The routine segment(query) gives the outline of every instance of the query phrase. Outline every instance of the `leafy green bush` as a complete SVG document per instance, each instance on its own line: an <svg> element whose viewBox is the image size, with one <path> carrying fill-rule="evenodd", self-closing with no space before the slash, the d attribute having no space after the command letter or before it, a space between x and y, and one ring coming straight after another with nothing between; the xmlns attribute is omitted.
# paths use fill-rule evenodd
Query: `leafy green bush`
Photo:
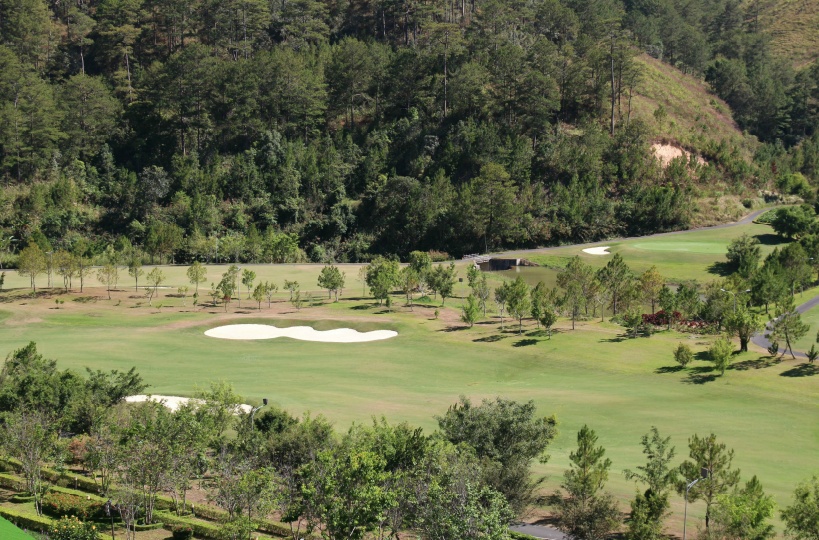
<svg viewBox="0 0 819 540"><path fill-rule="evenodd" d="M776 215L777 209L772 209L765 212L759 216L755 219L755 223L764 224L769 224L775 219Z"/></svg>
<svg viewBox="0 0 819 540"><path fill-rule="evenodd" d="M193 536L193 527L189 525L185 524L178 524L171 527L172 538L175 540L190 540Z"/></svg>
<svg viewBox="0 0 819 540"><path fill-rule="evenodd" d="M44 497L43 504L43 511L50 515L58 517L70 516L85 520L101 518L104 514L103 504L99 501L91 500L85 497L66 493L51 491Z"/></svg>
<svg viewBox="0 0 819 540"><path fill-rule="evenodd" d="M81 521L75 517L64 517L54 522L48 533L50 540L98 540L96 525L90 522L85 522Z"/></svg>
<svg viewBox="0 0 819 540"><path fill-rule="evenodd" d="M687 344L679 343L678 347L674 351L674 359L681 367L685 368L693 359L693 353L691 349Z"/></svg>

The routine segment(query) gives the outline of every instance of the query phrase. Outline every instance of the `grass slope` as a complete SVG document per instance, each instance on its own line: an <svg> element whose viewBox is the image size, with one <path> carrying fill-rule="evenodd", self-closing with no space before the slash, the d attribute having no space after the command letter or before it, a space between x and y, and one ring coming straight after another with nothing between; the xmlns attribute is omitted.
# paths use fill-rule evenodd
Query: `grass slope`
<svg viewBox="0 0 819 540"><path fill-rule="evenodd" d="M746 7L758 9L760 26L769 33L774 50L781 55L791 60L793 66L797 68L803 67L819 58L819 3L809 0L746 0ZM751 9L752 15L755 9Z"/></svg>
<svg viewBox="0 0 819 540"><path fill-rule="evenodd" d="M643 71L642 79L632 100L633 117L643 120L650 126L658 138L676 142L686 147L698 150L703 149L707 140L732 140L735 145L745 147L752 142L743 135L732 118L729 106L710 92L702 79L684 73L672 66L644 53L635 58ZM653 114L661 105L665 110L668 116L660 122Z"/></svg>

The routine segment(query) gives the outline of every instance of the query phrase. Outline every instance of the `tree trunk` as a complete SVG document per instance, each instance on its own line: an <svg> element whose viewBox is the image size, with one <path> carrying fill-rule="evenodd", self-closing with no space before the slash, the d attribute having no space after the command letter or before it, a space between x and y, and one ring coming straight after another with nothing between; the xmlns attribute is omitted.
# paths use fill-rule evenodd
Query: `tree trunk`
<svg viewBox="0 0 819 540"><path fill-rule="evenodd" d="M612 32L611 41L610 58L611 80L611 103L610 126L610 135L614 135L615 119L615 104L616 100L615 85L614 54L614 50L615 38Z"/></svg>

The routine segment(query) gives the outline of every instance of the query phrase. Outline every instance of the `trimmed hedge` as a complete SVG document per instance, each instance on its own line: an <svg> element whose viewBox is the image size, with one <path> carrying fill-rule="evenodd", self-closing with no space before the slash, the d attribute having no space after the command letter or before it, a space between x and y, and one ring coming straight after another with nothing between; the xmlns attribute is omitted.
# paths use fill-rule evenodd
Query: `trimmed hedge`
<svg viewBox="0 0 819 540"><path fill-rule="evenodd" d="M43 468L42 477L57 485L51 487L51 491L78 497L88 497L90 492L91 502L101 503L105 500L97 495L99 487L93 480L71 473L62 475L56 471ZM194 526L202 525L207 530L213 529L210 536L194 531L195 535L214 539L218 526L206 525L186 520L173 512L175 505L173 499L159 494L156 499L156 515L162 514L164 523L168 525L179 523ZM206 505L195 506L193 515L209 521L220 522L227 521L228 513L223 510ZM291 533L289 525L272 520L259 520L258 531L281 537L289 537ZM0 473L0 487L17 491L25 490L25 482L13 475ZM12 470L19 470L19 465L12 460L3 461ZM62 486L73 484L76 478L78 489L74 489ZM174 521L165 520L166 515L172 517Z"/></svg>
<svg viewBox="0 0 819 540"><path fill-rule="evenodd" d="M4 507L0 507L0 515L10 522L14 524L19 528L37 531L41 533L47 532L53 525L54 521L50 518L22 512ZM103 532L98 532L97 535L100 540L108 540L110 535Z"/></svg>
<svg viewBox="0 0 819 540"><path fill-rule="evenodd" d="M15 476L8 474L4 473L0 473L0 487L9 490L21 492L26 490L25 482L21 479Z"/></svg>
<svg viewBox="0 0 819 540"><path fill-rule="evenodd" d="M228 521L228 512L208 505L193 505L193 516L199 518L220 523ZM256 530L278 536L289 537L291 533L290 527L286 524L272 520L258 520L259 527ZM158 496L156 504L156 509L161 510L165 510L178 517L174 511L175 506L171 498L163 496ZM192 506L188 505L189 509Z"/></svg>
<svg viewBox="0 0 819 540"><path fill-rule="evenodd" d="M156 522L148 525L138 523L134 525L134 530L137 532L145 531L156 530L164 528L164 523Z"/></svg>
<svg viewBox="0 0 819 540"><path fill-rule="evenodd" d="M0 515L18 527L42 532L48 530L52 524L52 520L49 518L30 514L4 507L0 507Z"/></svg>
<svg viewBox="0 0 819 540"><path fill-rule="evenodd" d="M94 480L78 474L70 472L61 473L56 470L44 467L41 472L43 478L48 481L56 485L63 487L71 487L76 486L76 488L86 492L95 493L99 493L100 487ZM20 473L21 467L18 461L10 458L2 461L4 469Z"/></svg>
<svg viewBox="0 0 819 540"><path fill-rule="evenodd" d="M189 526L192 530L194 535L203 538L214 539L218 538L219 527L214 525L193 521L193 520L177 516L165 511L154 511L155 516L163 521L165 525L172 527L177 526Z"/></svg>

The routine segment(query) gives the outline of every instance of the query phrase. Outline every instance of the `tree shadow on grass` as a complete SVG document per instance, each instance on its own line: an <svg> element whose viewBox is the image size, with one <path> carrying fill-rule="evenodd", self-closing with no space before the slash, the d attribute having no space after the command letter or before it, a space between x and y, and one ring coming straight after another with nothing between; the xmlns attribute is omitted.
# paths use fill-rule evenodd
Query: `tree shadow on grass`
<svg viewBox="0 0 819 540"><path fill-rule="evenodd" d="M780 376L787 377L803 377L819 375L819 365L812 364L808 363L802 363L802 364L781 373L780 372Z"/></svg>
<svg viewBox="0 0 819 540"><path fill-rule="evenodd" d="M624 334L620 334L615 337L602 339L598 342L603 343L620 343L629 339L629 336L628 336Z"/></svg>
<svg viewBox="0 0 819 540"><path fill-rule="evenodd" d="M714 381L719 377L715 369L711 366L699 366L691 369L687 377L682 381L689 384L695 384L699 385Z"/></svg>
<svg viewBox="0 0 819 540"><path fill-rule="evenodd" d="M503 335L498 334L494 334L494 335L478 338L472 340L473 342L484 343L484 342L489 343L497 342L507 337Z"/></svg>
<svg viewBox="0 0 819 540"><path fill-rule="evenodd" d="M726 277L732 273L734 269L730 263L723 261L717 261L708 266L707 271L711 274L718 275L722 277Z"/></svg>
<svg viewBox="0 0 819 540"><path fill-rule="evenodd" d="M678 373L685 368L677 364L677 366L663 366L656 369L655 372L657 374Z"/></svg>
<svg viewBox="0 0 819 540"><path fill-rule="evenodd" d="M513 343L513 347L522 347L527 346L536 345L539 341L535 339L522 339Z"/></svg>
<svg viewBox="0 0 819 540"><path fill-rule="evenodd" d="M755 239L759 240L760 244L768 246L774 246L782 244L788 243L788 240L776 234L768 233L763 234L755 235Z"/></svg>
<svg viewBox="0 0 819 540"><path fill-rule="evenodd" d="M526 336L535 338L536 337L546 338L548 339L550 338L550 334L547 330L543 329L537 329L525 333ZM558 334L563 333L563 330L555 329L553 328L551 331L551 336Z"/></svg>
<svg viewBox="0 0 819 540"><path fill-rule="evenodd" d="M694 354L694 359L700 361L711 361L710 353L707 351L700 351Z"/></svg>
<svg viewBox="0 0 819 540"><path fill-rule="evenodd" d="M730 369L740 371L746 371L752 369L761 369L771 367L780 363L779 359L766 356L767 357L761 357L755 360L748 360L736 363L731 366Z"/></svg>
<svg viewBox="0 0 819 540"><path fill-rule="evenodd" d="M373 307L373 306L365 304L361 305L358 305L352 306L348 309L354 310L358 310L358 311L371 309L369 308Z"/></svg>
<svg viewBox="0 0 819 540"><path fill-rule="evenodd" d="M443 332L456 332L466 330L470 327L467 326L448 326L438 331Z"/></svg>

